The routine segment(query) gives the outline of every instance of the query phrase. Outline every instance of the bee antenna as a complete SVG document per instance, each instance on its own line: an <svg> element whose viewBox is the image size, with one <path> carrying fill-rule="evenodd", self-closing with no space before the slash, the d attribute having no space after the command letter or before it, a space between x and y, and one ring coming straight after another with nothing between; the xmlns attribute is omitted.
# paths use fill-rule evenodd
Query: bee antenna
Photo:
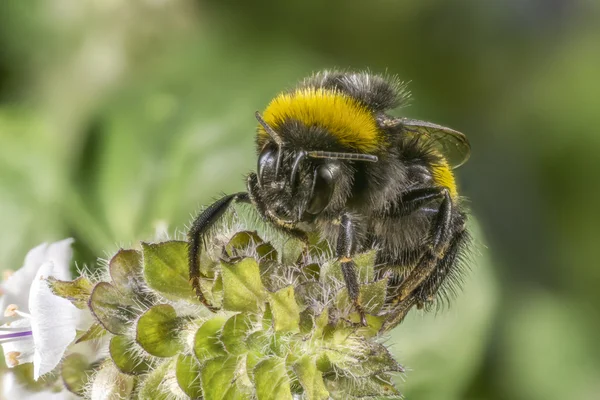
<svg viewBox="0 0 600 400"><path fill-rule="evenodd" d="M283 145L283 141L281 137L273 128L269 126L258 111L256 111L255 116L261 126L262 126L265 131L277 145L281 148Z"/></svg>
<svg viewBox="0 0 600 400"><path fill-rule="evenodd" d="M378 157L374 155L367 154L353 153L331 152L325 151L307 151L307 156L311 158L324 158L328 159L349 160L355 161L376 162L378 161Z"/></svg>

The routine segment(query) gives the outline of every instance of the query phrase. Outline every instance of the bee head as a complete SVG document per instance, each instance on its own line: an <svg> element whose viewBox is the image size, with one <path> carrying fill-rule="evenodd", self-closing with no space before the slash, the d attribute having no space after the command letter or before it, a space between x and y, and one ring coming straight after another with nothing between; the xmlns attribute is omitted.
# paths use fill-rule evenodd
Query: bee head
<svg viewBox="0 0 600 400"><path fill-rule="evenodd" d="M261 191L261 197L265 200L267 211L277 218L288 223L311 220L318 215L330 204L335 188L335 178L339 170L338 166L333 163L310 159L307 152L303 150L291 150L268 143L259 155L257 169L258 180Z"/></svg>
<svg viewBox="0 0 600 400"><path fill-rule="evenodd" d="M378 157L364 154L331 152L287 147L278 133L265 123L260 114L256 112L256 117L269 136L271 140L266 143L260 152L257 164L257 176L262 198L265 203L266 211L276 218L286 223L293 224L302 221L312 221L326 209L331 202L336 188L336 182L342 173L341 160L364 161L376 162Z"/></svg>

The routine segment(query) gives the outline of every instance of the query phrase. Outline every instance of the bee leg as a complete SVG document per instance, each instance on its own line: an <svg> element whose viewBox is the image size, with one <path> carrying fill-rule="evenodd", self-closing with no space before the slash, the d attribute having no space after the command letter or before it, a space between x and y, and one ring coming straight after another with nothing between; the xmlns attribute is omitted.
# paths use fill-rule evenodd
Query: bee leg
<svg viewBox="0 0 600 400"><path fill-rule="evenodd" d="M440 259L433 271L422 285L408 297L398 303L390 314L392 316L386 320L381 330L386 331L400 324L412 307L416 305L418 307L433 298L445 281L453 276L460 276L455 273L460 271L459 265L460 255L469 241L470 237L466 229L462 228L453 235L449 245L442 259Z"/></svg>
<svg viewBox="0 0 600 400"><path fill-rule="evenodd" d="M353 223L348 215L344 214L342 217L337 241L336 252L338 258L341 263L341 268L349 297L360 316L362 326L367 326L365 313L362 307L359 303L359 286L357 273L354 262L352 258L354 246L354 240L355 232Z"/></svg>
<svg viewBox="0 0 600 400"><path fill-rule="evenodd" d="M433 221L430 232L428 247L419 262L400 286L398 296L396 302L399 302L405 299L419 286L424 282L434 269L438 261L442 256L451 238L452 207L452 202L448 190L442 189L443 198L436 216Z"/></svg>
<svg viewBox="0 0 600 400"><path fill-rule="evenodd" d="M209 303L201 289L200 284L200 279L201 275L199 263L199 258L201 251L201 246L205 245L204 240L211 227L214 226L233 202L251 202L248 193L244 192L225 196L215 202L203 211L193 222L188 234L188 259L190 280L198 298L208 309L214 312L218 309Z"/></svg>
<svg viewBox="0 0 600 400"><path fill-rule="evenodd" d="M471 239L470 235L464 226L464 222L461 220L461 225L451 239L443 258L438 263L434 271L427 279L417 290L415 294L418 298L419 303L429 302L434 299L435 295L438 294L444 282L448 282L450 286L444 286L452 291L460 282L460 278L462 270L461 257L464 253L464 251ZM442 293L443 296L448 293Z"/></svg>
<svg viewBox="0 0 600 400"><path fill-rule="evenodd" d="M444 193L446 189L438 187L424 187L411 190L402 195L400 203L401 204L400 215L404 216L409 215L436 200L444 199L446 195Z"/></svg>
<svg viewBox="0 0 600 400"><path fill-rule="evenodd" d="M418 300L416 296L412 296L399 303L387 314L388 316L380 329L380 332L386 332L400 324L412 308L412 307L416 305Z"/></svg>
<svg viewBox="0 0 600 400"><path fill-rule="evenodd" d="M442 201L431 226L428 247L417 264L407 277L401 283L397 296L392 302L393 311L391 320L386 321L384 328L389 330L389 326L400 322L412 306L416 304L418 299L413 295L415 290L433 273L439 261L443 256L451 238L453 204L447 188L424 188L407 193L402 197L403 209L408 211L417 209L437 198L442 197ZM412 205L416 202L419 207Z"/></svg>

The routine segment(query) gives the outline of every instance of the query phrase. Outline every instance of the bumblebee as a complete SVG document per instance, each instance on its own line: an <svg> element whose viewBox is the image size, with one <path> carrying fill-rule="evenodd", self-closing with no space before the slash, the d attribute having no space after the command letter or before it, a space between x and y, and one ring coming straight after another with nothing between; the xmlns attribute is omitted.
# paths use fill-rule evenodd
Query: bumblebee
<svg viewBox="0 0 600 400"><path fill-rule="evenodd" d="M377 248L376 273L392 275L385 306L389 309L386 327L396 326L412 307L430 305L437 295L453 291L460 280L461 262L470 245L470 237L466 225L467 215L457 189L453 169L465 163L470 155L470 144L461 132L429 122L389 116L386 112L406 104L409 94L398 78L364 72L323 71L306 78L298 86L275 97L262 113L257 112L258 127L256 141L258 158L257 171L247 174L247 191L225 196L208 207L195 219L188 233L190 279L200 300L214 312L200 289L199 257L203 241L211 228L234 202L251 203L266 221L287 234L301 238L313 233L333 244L341 266L348 294L361 316L361 323L367 323L359 300L359 286L353 258L356 252Z"/></svg>

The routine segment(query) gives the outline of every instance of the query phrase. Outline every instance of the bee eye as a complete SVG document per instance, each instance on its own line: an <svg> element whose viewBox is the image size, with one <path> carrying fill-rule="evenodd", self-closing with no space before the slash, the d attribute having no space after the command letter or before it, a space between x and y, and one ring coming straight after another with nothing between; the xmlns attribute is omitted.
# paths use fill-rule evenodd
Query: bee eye
<svg viewBox="0 0 600 400"><path fill-rule="evenodd" d="M263 177L265 170L271 168L275 168L276 163L277 159L277 148L272 146L267 145L261 152L258 159L257 168L258 175L259 185L262 185Z"/></svg>
<svg viewBox="0 0 600 400"><path fill-rule="evenodd" d="M316 215L322 212L326 208L330 201L334 190L333 181L333 175L330 169L325 165L320 165L315 171L314 176L313 187L310 200L306 211L311 214Z"/></svg>

